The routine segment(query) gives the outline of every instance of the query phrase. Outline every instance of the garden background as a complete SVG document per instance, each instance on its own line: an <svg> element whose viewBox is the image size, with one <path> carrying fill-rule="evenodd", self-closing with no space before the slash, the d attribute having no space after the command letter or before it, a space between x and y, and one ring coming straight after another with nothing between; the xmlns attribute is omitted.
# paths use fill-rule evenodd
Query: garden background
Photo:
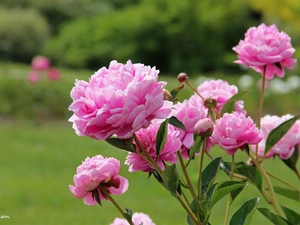
<svg viewBox="0 0 300 225"><path fill-rule="evenodd" d="M293 0L270 0L266 1L254 0L200 0L80 0L1 0L0 5L0 169L0 216L10 217L0 219L0 224L30 225L71 224L108 224L120 215L109 202L102 203L104 207L84 205L82 201L74 198L68 188L77 167L86 156L92 156L100 153L105 156L113 156L124 162L126 154L110 146L85 137L77 137L71 126L67 121L71 114L67 109L71 101L70 92L76 78L87 80L99 67L106 66L114 59L124 63L129 59L148 65L155 66L160 70L161 80L167 80L169 90L177 86L177 74L184 71L190 76L192 84L196 85L208 78L223 79L238 86L240 90L251 89L251 93L245 97L245 107L249 115L255 117L259 95L257 83L260 77L248 70L233 63L237 55L231 50L244 36L246 30L263 22L269 25L275 23L279 29L284 31L291 36L293 45L296 49L295 58L300 59L300 2ZM116 197L123 207L129 207L134 211L148 213L157 225L185 224L185 215L180 206L167 192L152 179L147 179L147 175L138 172L130 174L123 164L121 174L129 179L130 187L126 194ZM287 71L284 79L274 79L268 86L263 114L272 114L280 116L289 113L300 115L300 70L297 66L293 71ZM52 66L58 68L60 75L58 80L48 80L45 73L41 72L39 81L32 83L27 80L32 58L37 55L43 55L49 58ZM269 159L265 166L275 171L297 186L295 175L276 160ZM226 205L225 200L220 202L212 215L212 224L222 224ZM236 200L231 212L247 199L247 192L260 193L253 187L249 186ZM258 212L254 217L253 224L270 224ZM284 199L288 208L299 208L299 203ZM179 96L181 100L192 94L187 88ZM220 150L215 149L210 153L214 156L225 154Z"/></svg>

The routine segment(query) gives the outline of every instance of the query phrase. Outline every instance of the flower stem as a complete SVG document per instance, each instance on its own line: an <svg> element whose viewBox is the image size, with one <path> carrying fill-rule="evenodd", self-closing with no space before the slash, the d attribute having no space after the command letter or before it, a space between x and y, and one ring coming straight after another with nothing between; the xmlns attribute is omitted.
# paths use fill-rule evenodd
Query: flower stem
<svg viewBox="0 0 300 225"><path fill-rule="evenodd" d="M266 172L268 175L281 182L295 190L295 191L300 192L300 189L291 184L275 175L268 172Z"/></svg>
<svg viewBox="0 0 300 225"><path fill-rule="evenodd" d="M185 82L190 89L200 97L204 100L204 97L199 93L198 92L196 89L191 86L187 80Z"/></svg>
<svg viewBox="0 0 300 225"><path fill-rule="evenodd" d="M200 151L199 165L198 168L198 192L197 196L200 197L201 195L201 178L202 172L203 162L204 154L206 146L206 138L204 138L201 150Z"/></svg>
<svg viewBox="0 0 300 225"><path fill-rule="evenodd" d="M199 220L199 223L197 218L186 203L182 198L182 196L181 196L177 193L176 197L186 211L190 217L193 223L193 224L198 225L202 225L202 224Z"/></svg>
<svg viewBox="0 0 300 225"><path fill-rule="evenodd" d="M100 186L101 192L105 195L105 199L106 198L113 203L113 204L118 210L122 215L128 222L130 225L134 225L132 221L133 220L129 220L128 217L118 204L107 191L104 187L100 185L99 188Z"/></svg>
<svg viewBox="0 0 300 225"><path fill-rule="evenodd" d="M227 225L228 224L229 214L229 210L231 202L231 196L229 193L228 197L225 216L224 223L224 225ZM233 180L234 172L234 153L232 156L231 165L230 180Z"/></svg>

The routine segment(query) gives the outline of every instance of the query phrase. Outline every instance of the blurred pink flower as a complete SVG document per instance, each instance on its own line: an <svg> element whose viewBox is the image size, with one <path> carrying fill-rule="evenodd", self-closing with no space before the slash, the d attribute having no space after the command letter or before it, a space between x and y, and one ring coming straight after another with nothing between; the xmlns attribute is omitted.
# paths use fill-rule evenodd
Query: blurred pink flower
<svg viewBox="0 0 300 225"><path fill-rule="evenodd" d="M53 80L58 80L60 77L60 71L58 69L54 68L50 68L47 72L48 73L48 77L49 79L55 81Z"/></svg>
<svg viewBox="0 0 300 225"><path fill-rule="evenodd" d="M300 122L298 119L295 123L287 133L280 139L278 143L277 143L270 149L266 155L266 158L269 158L275 155L277 155L281 158L283 159L287 159L291 157L291 156L294 152L295 148L296 145L300 143ZM258 156L262 158L264 156L264 152L266 143L266 140L270 132L282 123L288 120L289 119L293 118L293 116L289 114L288 114L281 117L275 116L267 115L262 118L261 119L261 131L263 135L263 139L258 145ZM251 146L253 151L255 152L256 148L255 144L254 146Z"/></svg>
<svg viewBox="0 0 300 225"><path fill-rule="evenodd" d="M132 221L134 225L142 225L140 224L147 225L155 225L155 224L147 214L141 213L134 213L132 216ZM129 224L126 219L117 218L109 225L129 225Z"/></svg>
<svg viewBox="0 0 300 225"><path fill-rule="evenodd" d="M245 34L245 40L240 40L239 44L235 47L233 49L238 55L239 60L234 61L239 64L243 64L252 68L263 75L265 70L267 80L268 79L272 79L276 73L280 77L284 77L284 68L288 68L292 67L296 63L296 59L291 58L295 51L291 44L291 38L287 34L283 32L279 32L275 25L266 26L265 24L262 24L257 27L253 27L249 28Z"/></svg>
<svg viewBox="0 0 300 225"><path fill-rule="evenodd" d="M93 205L97 204L97 201L93 199L92 194L93 190L97 189L99 194L100 200L106 199L105 198L98 185L102 185L110 194L121 194L127 191L128 187L128 180L122 176L118 175L120 168L120 163L117 159L113 158L105 158L101 155L97 155L91 158L87 157L80 166L77 167L77 171L73 178L75 186L69 184L69 188L75 197L79 198L83 198L85 204L89 205Z"/></svg>
<svg viewBox="0 0 300 225"><path fill-rule="evenodd" d="M139 130L136 134L140 142L144 148L163 171L165 168L164 162L177 163L177 158L176 153L179 149L182 143L178 137L180 131L176 131L173 126L169 125L168 130L166 141L164 146L162 149L158 159L156 159L156 137L160 124L158 123L154 123L147 128ZM126 158L125 164L129 165L129 171L132 172L136 171L151 172L154 168L146 161L140 156L136 153L129 152ZM137 146L137 151L140 151L138 147Z"/></svg>
<svg viewBox="0 0 300 225"><path fill-rule="evenodd" d="M37 70L45 70L49 68L50 66L50 61L47 57L41 56L35 56L32 60L31 65L32 69Z"/></svg>
<svg viewBox="0 0 300 225"><path fill-rule="evenodd" d="M103 140L108 138L115 134L122 139L130 138L139 129L148 127L153 119L164 119L168 117L171 112L172 102L163 100L163 92L166 82L158 82L158 70L142 64L132 64L130 60L125 64L118 63L117 61L112 61L108 68L103 67L90 77L89 82L80 80L76 80L75 85L71 92L73 102L68 109L74 112L73 116L68 120L73 123L73 127L78 135L83 136L89 136L96 139Z"/></svg>
<svg viewBox="0 0 300 225"><path fill-rule="evenodd" d="M244 148L246 144L256 144L262 140L262 135L250 117L246 117L243 113L234 112L230 114L226 113L219 119L217 119L213 135L215 140L216 140L222 149L223 149L230 155L234 154L239 148L242 149Z"/></svg>
<svg viewBox="0 0 300 225"><path fill-rule="evenodd" d="M217 105L217 110L220 111L223 105L234 95L238 93L238 88L234 85L229 85L227 81L218 79L219 80L214 80L206 81L199 85L197 89L198 93L200 93L205 99L211 97L217 100L218 104ZM244 108L244 101L240 100L236 102L236 106L235 111L240 112L246 114L246 111L242 108ZM197 98L200 101L204 103L202 99L198 96L194 94Z"/></svg>
<svg viewBox="0 0 300 225"><path fill-rule="evenodd" d="M27 76L27 80L32 83L36 83L40 80L40 76L38 72L36 71L30 71Z"/></svg>
<svg viewBox="0 0 300 225"><path fill-rule="evenodd" d="M182 130L183 129L175 128L175 129L179 131L179 136L178 136L182 142L182 145L180 149L183 157L187 159L189 158L189 151L192 147L194 145L194 141L195 125L198 121L198 120L206 118L207 114L207 110L204 106L201 101L199 101L200 97L196 95L194 95L188 100L184 100L181 104L180 102L176 103L173 107L172 115L174 116L181 121L184 125L186 129L186 131ZM212 146L213 148L213 144L210 139L210 137L206 139L206 151L209 151Z"/></svg>

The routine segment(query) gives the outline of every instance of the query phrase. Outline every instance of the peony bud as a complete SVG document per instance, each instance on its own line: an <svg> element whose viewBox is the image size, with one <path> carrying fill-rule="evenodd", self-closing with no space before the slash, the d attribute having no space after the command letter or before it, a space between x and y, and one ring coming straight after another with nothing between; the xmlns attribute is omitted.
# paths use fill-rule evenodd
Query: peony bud
<svg viewBox="0 0 300 225"><path fill-rule="evenodd" d="M181 83L186 81L188 78L187 74L182 72L183 73L179 73L178 77L177 75L177 80Z"/></svg>
<svg viewBox="0 0 300 225"><path fill-rule="evenodd" d="M213 121L209 118L206 118L198 120L194 127L195 133L200 136L207 137L211 136L213 132L214 128L214 126Z"/></svg>
<svg viewBox="0 0 300 225"><path fill-rule="evenodd" d="M171 101L173 101L173 98L169 91L165 89L163 89L163 94L164 100Z"/></svg>
<svg viewBox="0 0 300 225"><path fill-rule="evenodd" d="M216 108L218 103L218 102L215 98L209 97L210 98L206 98L204 101L204 104L206 108L211 109L211 110Z"/></svg>

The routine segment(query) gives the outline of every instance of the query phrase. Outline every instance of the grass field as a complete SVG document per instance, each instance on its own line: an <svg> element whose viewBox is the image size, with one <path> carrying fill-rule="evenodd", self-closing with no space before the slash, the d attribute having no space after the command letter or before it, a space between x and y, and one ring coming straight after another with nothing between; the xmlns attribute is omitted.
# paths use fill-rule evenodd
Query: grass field
<svg viewBox="0 0 300 225"><path fill-rule="evenodd" d="M67 224L80 225L92 224L103 225L110 224L115 217L119 217L118 211L108 202L103 202L103 207L97 206L85 206L81 199L75 199L68 189L68 185L72 183L72 179L76 168L86 156L92 156L100 153L106 157L111 156L117 157L123 164L126 154L104 143L84 137L77 137L68 123L64 122L54 122L37 125L31 122L1 122L0 132L1 142L1 148L0 167L1 171L0 182L0 215L7 215L11 219L0 219L0 224L15 225L63 225ZM134 211L148 213L158 225L178 225L185 224L185 215L178 202L153 179L147 179L147 174L138 172L134 173L127 172L127 166L123 165L121 174L129 179L130 188L123 196L115 196L122 207L129 207ZM296 176L279 161L270 159L265 165L269 170L299 186ZM231 215L237 209L237 205L242 204L245 200L261 195L250 184L236 200L231 209ZM215 225L222 224L226 203L226 197L216 207L211 218L211 223ZM299 202L279 197L280 203L290 208L299 209ZM252 224L271 224L256 211ZM215 156L225 154L220 150L214 150L210 153ZM244 160L244 153L240 152L237 157ZM262 198L259 207L267 206ZM226 177L220 172L220 179ZM196 180L196 174L191 171L193 176ZM197 168L192 164L191 170Z"/></svg>

